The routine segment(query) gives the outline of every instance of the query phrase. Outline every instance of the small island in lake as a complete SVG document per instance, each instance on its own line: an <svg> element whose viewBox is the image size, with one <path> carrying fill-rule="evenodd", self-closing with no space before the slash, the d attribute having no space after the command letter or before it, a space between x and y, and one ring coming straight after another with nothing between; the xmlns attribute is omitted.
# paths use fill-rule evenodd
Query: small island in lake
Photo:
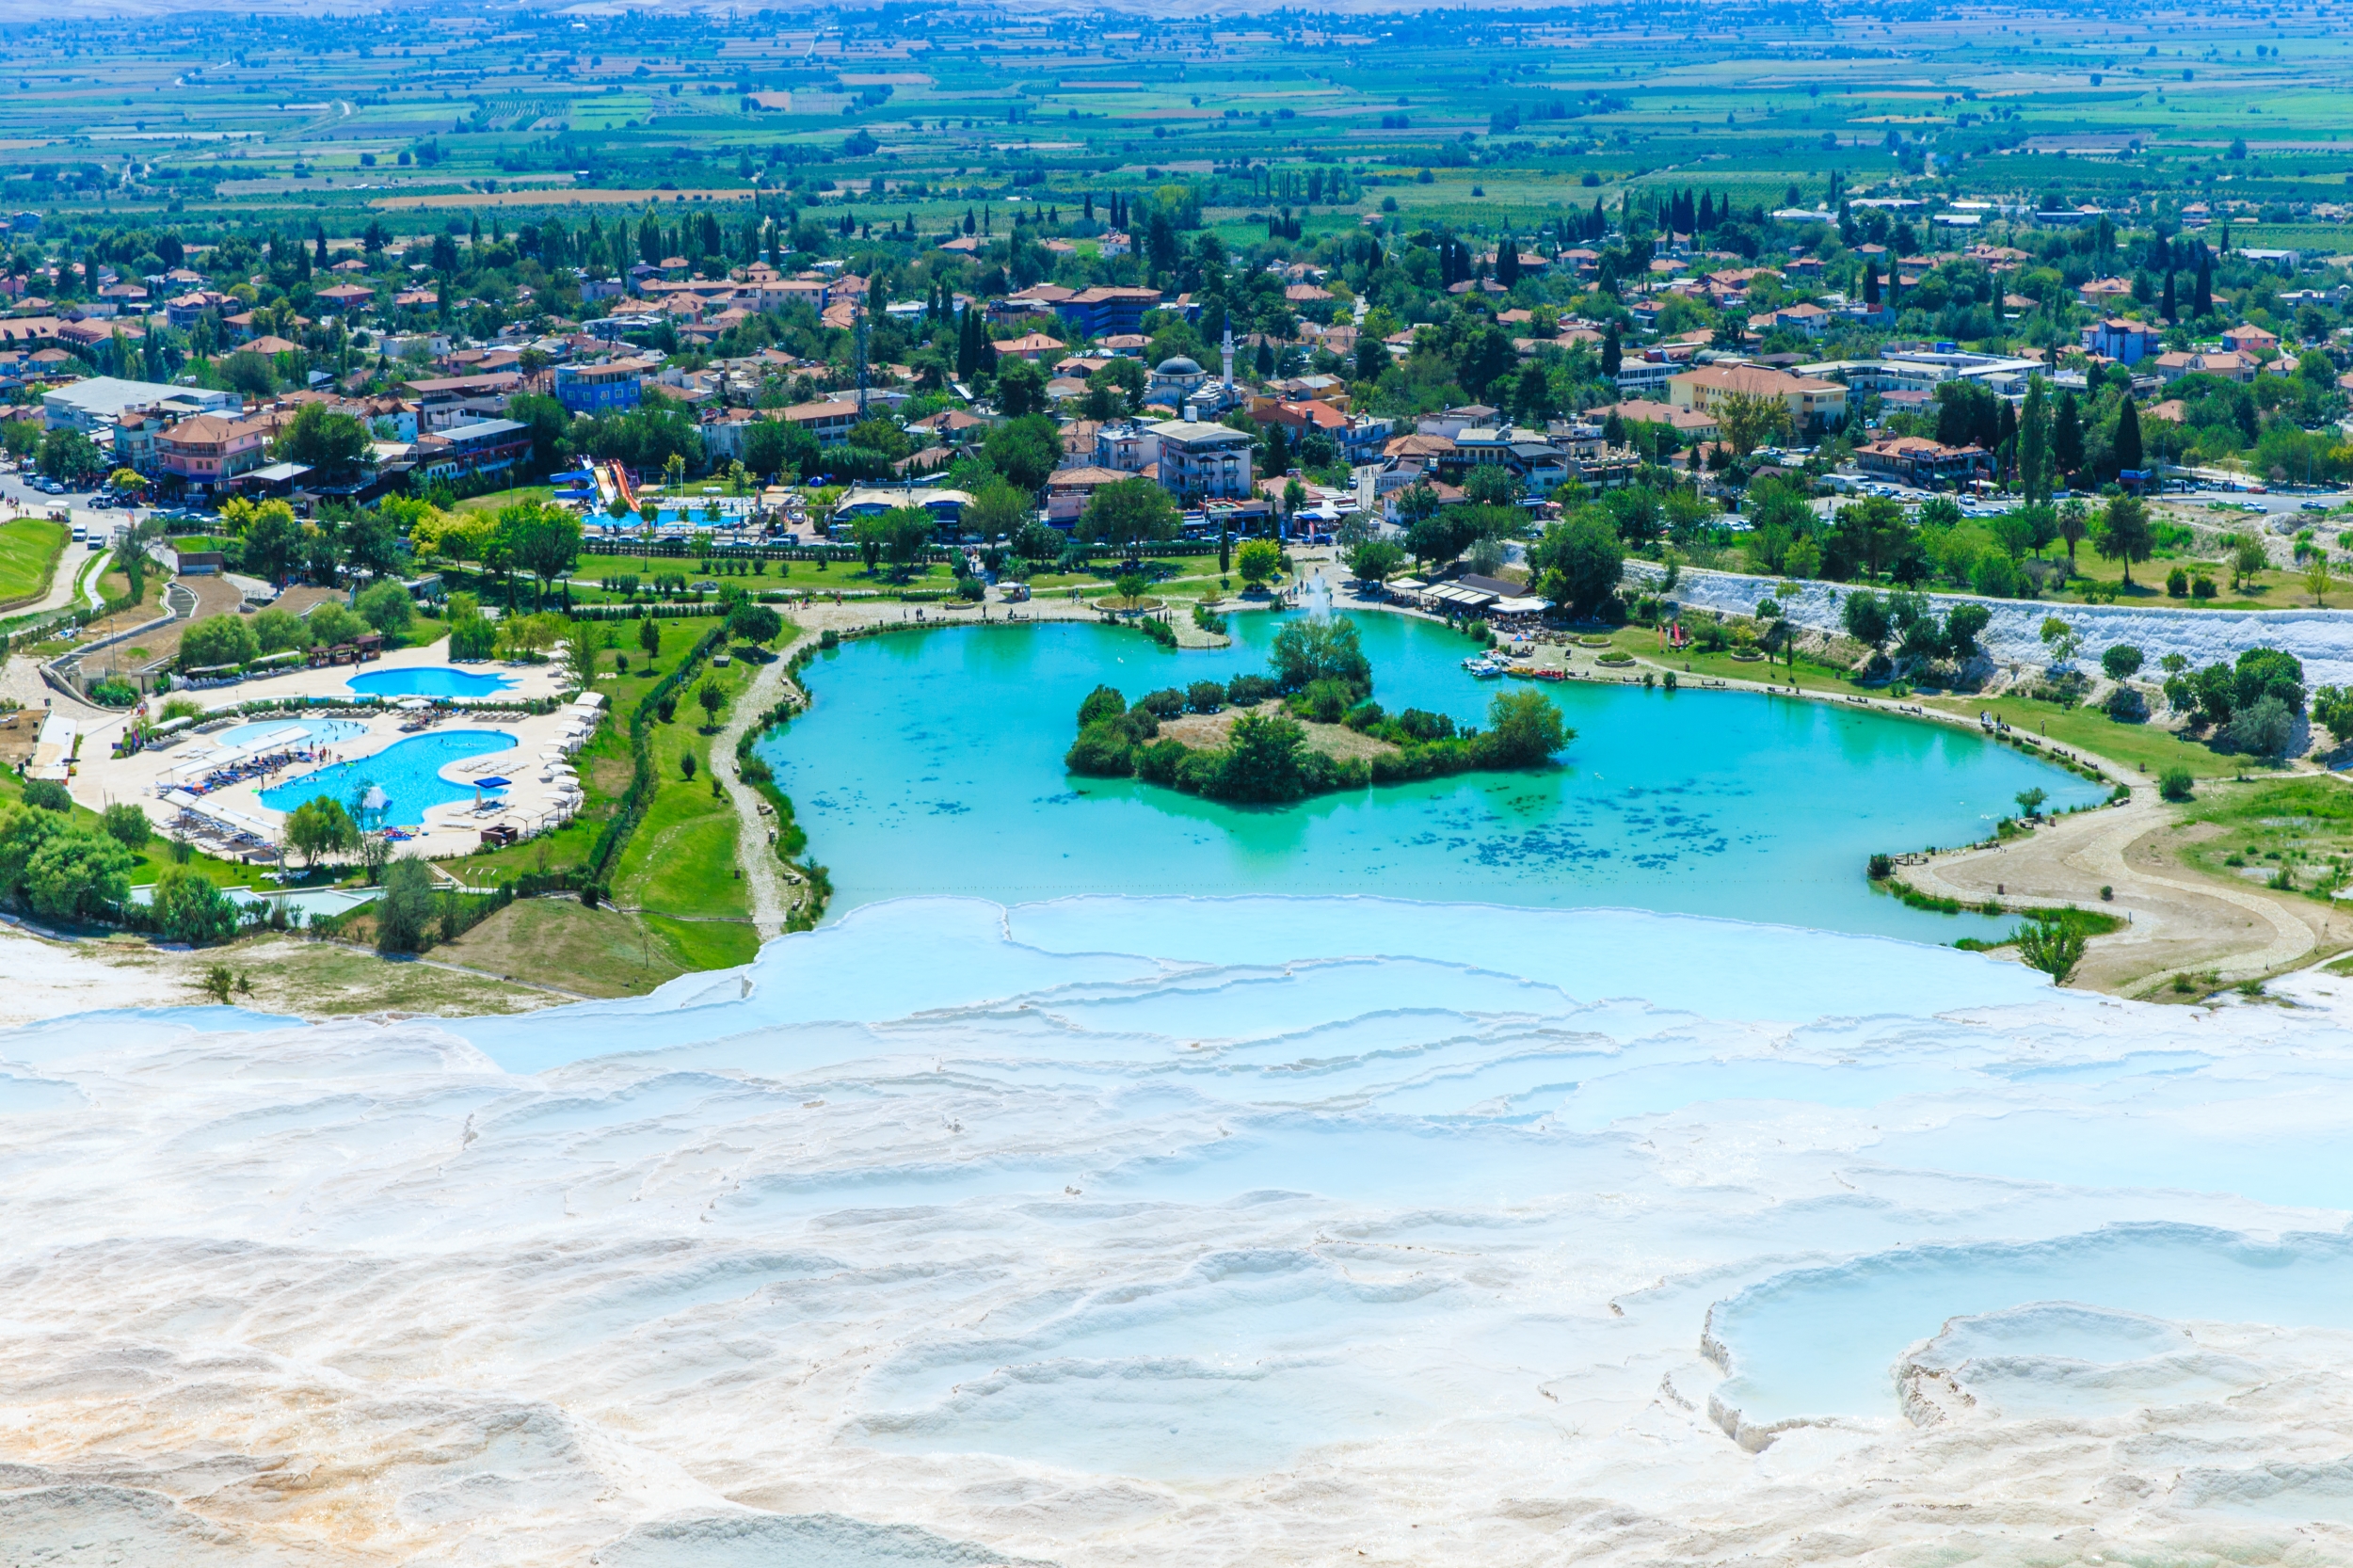
<svg viewBox="0 0 2353 1568"><path fill-rule="evenodd" d="M1487 728L1457 728L1450 716L1413 709L1392 715L1371 699L1372 673L1353 623L1313 618L1290 623L1275 636L1268 674L1154 691L1130 703L1114 687L1097 685L1078 710L1079 735L1064 759L1070 772L1096 776L1136 777L1220 800L1277 804L1316 794L1471 772L1520 770L1546 765L1576 735L1542 692L1499 693L1491 702Z"/></svg>

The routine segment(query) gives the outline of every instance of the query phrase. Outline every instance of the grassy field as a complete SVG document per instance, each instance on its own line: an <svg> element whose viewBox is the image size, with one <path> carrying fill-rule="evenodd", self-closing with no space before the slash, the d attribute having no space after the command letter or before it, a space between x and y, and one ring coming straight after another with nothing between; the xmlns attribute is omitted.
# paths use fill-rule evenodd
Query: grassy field
<svg viewBox="0 0 2353 1568"><path fill-rule="evenodd" d="M37 600L48 590L70 535L66 527L43 519L24 518L0 523L0 607Z"/></svg>
<svg viewBox="0 0 2353 1568"><path fill-rule="evenodd" d="M666 934L640 917L606 906L590 909L568 896L521 900L494 915L454 942L435 950L436 957L530 984L547 984L595 997L641 995L696 966L683 962Z"/></svg>
<svg viewBox="0 0 2353 1568"><path fill-rule="evenodd" d="M2261 765L2185 739L2158 724L2121 724L2110 719L2103 710L2086 707L2069 708L2023 696L1963 696L1921 699L1925 705L1971 718L1980 712L1993 712L2017 730L2043 737L2070 748L2078 748L2154 774L2175 766L2185 767L2198 778L2229 777Z"/></svg>
<svg viewBox="0 0 2353 1568"><path fill-rule="evenodd" d="M2187 864L2222 878L2246 879L2249 872L2270 871L2274 879L2285 872L2283 890L2313 891L2324 896L2346 880L2353 858L2353 790L2338 777L2308 776L2208 787L2183 812L2185 822L2211 824L2217 832L2187 841L2180 852Z"/></svg>
<svg viewBox="0 0 2353 1568"><path fill-rule="evenodd" d="M456 503L456 510L459 512L494 512L507 505L528 501L544 502L552 500L552 488L547 485L517 488L467 498Z"/></svg>

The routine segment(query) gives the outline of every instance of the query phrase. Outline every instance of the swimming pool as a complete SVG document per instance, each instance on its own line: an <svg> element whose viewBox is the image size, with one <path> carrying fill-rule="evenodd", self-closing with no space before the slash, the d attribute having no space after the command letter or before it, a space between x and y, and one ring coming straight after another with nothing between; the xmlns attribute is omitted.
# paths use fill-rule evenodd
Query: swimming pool
<svg viewBox="0 0 2353 1568"><path fill-rule="evenodd" d="M294 728L303 729L314 743L332 744L364 735L367 726L354 721L324 718L277 718L240 725L211 737L216 744L237 746L248 744L265 735Z"/></svg>
<svg viewBox="0 0 2353 1568"><path fill-rule="evenodd" d="M262 804L285 813L324 793L346 805L369 784L382 789L390 799L383 820L388 825L408 827L420 825L428 808L474 797L475 783L454 784L440 777L440 769L464 759L516 747L516 737L499 731L464 729L423 735L402 741L376 755L317 770L261 792ZM497 795L498 790L483 790L485 795Z"/></svg>
<svg viewBox="0 0 2353 1568"><path fill-rule="evenodd" d="M500 695L516 684L511 678L488 674L477 674L445 666L423 666L410 668L379 670L348 677L346 683L352 691L366 695L390 696L419 696L437 697L474 697Z"/></svg>

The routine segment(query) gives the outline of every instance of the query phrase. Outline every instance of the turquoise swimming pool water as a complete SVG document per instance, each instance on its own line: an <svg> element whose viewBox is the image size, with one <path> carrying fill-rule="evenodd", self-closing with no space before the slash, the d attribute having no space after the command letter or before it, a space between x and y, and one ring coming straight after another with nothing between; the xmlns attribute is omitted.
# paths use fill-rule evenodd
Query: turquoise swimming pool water
<svg viewBox="0 0 2353 1568"><path fill-rule="evenodd" d="M424 735L404 740L373 756L320 769L261 792L262 803L283 813L325 793L348 806L355 795L371 784L382 788L390 799L384 821L391 826L419 826L426 809L444 803L472 799L477 792L473 784L453 784L439 777L440 768L467 758L515 748L516 737L498 731L459 729Z"/></svg>
<svg viewBox="0 0 2353 1568"><path fill-rule="evenodd" d="M469 697L493 696L505 691L515 683L509 677L463 671L449 666L422 666L413 668L378 670L351 676L345 683L356 693L378 696L418 696L440 697Z"/></svg>
<svg viewBox="0 0 2353 1568"><path fill-rule="evenodd" d="M835 882L837 914L886 897L950 892L1019 903L1073 894L1360 894L1549 906L1625 905L1945 941L2006 930L2013 921L1913 912L1871 889L1864 872L1870 853L1970 841L2012 809L2016 792L2040 785L2060 808L2099 799L2097 787L1970 732L1813 702L1749 695L1563 683L1545 688L1579 733L1556 771L1441 780L1331 796L1279 809L1233 808L1138 782L1073 778L1062 767L1080 701L1100 680L1128 695L1262 669L1275 616L1234 616L1235 647L1211 652L1161 650L1133 632L1088 625L995 626L891 634L828 650L808 670L813 710L760 744ZM1446 629L1395 616L1355 616L1385 707L1417 706L1480 724L1498 684L1478 682L1459 668L1471 645Z"/></svg>
<svg viewBox="0 0 2353 1568"><path fill-rule="evenodd" d="M325 744L333 744L366 733L366 725L347 720L326 719L281 718L244 724L221 732L213 738L216 743L232 746L243 744L267 734L295 727L305 730L313 741Z"/></svg>

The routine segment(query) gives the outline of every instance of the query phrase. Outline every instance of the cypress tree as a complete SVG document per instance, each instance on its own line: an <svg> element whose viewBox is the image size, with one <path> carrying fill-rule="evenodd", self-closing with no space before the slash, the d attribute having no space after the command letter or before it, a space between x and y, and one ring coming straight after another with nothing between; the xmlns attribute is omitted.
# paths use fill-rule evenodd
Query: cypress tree
<svg viewBox="0 0 2353 1568"><path fill-rule="evenodd" d="M1604 375L1614 378L1623 365L1623 342L1619 325L1614 319L1608 328L1600 352L1600 365Z"/></svg>
<svg viewBox="0 0 2353 1568"><path fill-rule="evenodd" d="M2202 318L2212 313L2211 262L2201 250L2194 286L2192 312L2194 317Z"/></svg>
<svg viewBox="0 0 2353 1568"><path fill-rule="evenodd" d="M2084 456L2083 439L2079 409L2074 392L2070 389L2061 392L2053 424L2051 442L2051 460L2054 472L2060 475L2072 475L2081 468Z"/></svg>
<svg viewBox="0 0 2353 1568"><path fill-rule="evenodd" d="M1863 264L1862 296L1865 307L1877 307L1881 299L1880 280L1875 260L1865 257Z"/></svg>
<svg viewBox="0 0 2353 1568"><path fill-rule="evenodd" d="M2137 472L2143 468L2143 447L2136 404L2128 392L2120 406L2118 424L2112 448L2120 472Z"/></svg>
<svg viewBox="0 0 2353 1568"><path fill-rule="evenodd" d="M2169 265L2164 273L2160 312L2161 317L2170 323L2176 315L2175 276Z"/></svg>
<svg viewBox="0 0 2353 1568"><path fill-rule="evenodd" d="M2051 489L2050 460L2051 452L2050 408L2047 382L2039 375L2030 377L2018 425L2017 470L2022 489L2028 504L2047 504Z"/></svg>

